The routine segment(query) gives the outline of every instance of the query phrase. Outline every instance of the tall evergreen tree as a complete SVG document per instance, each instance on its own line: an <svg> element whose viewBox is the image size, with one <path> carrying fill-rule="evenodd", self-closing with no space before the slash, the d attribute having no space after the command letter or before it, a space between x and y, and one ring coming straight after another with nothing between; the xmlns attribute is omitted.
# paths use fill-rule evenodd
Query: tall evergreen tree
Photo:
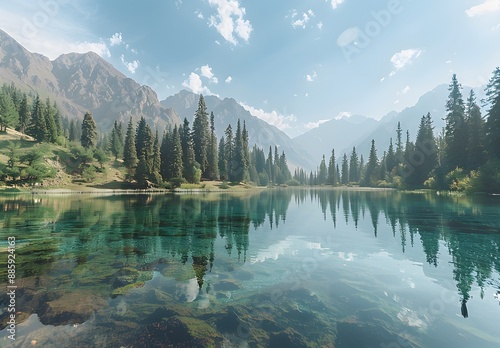
<svg viewBox="0 0 500 348"><path fill-rule="evenodd" d="M152 159L152 164L150 176L151 180L152 181L156 184L160 184L161 182L161 176L160 172L161 168L161 156L159 138L158 131L156 128L155 133L155 135L153 140ZM182 160L182 155L181 157L181 162ZM180 147L180 142L179 145Z"/></svg>
<svg viewBox="0 0 500 348"><path fill-rule="evenodd" d="M202 172L202 174L205 178L207 175L208 163L208 158L207 154L210 141L209 124L207 109L205 103L203 95L200 94L200 96L197 110L196 110L193 122L192 136L193 142L193 147L195 155L195 159L200 165Z"/></svg>
<svg viewBox="0 0 500 348"><path fill-rule="evenodd" d="M290 171L288 167L286 156L284 150L280 156L279 165L279 167L280 171L283 176L285 182L291 179L291 175ZM325 178L325 182L326 184L326 180Z"/></svg>
<svg viewBox="0 0 500 348"><path fill-rule="evenodd" d="M250 151L248 141L249 143L249 137L248 132L246 128L246 124L244 120L243 122L242 137L242 143L244 159L244 163L245 165L246 171L244 174L244 180L248 180L249 178L250 164Z"/></svg>
<svg viewBox="0 0 500 348"><path fill-rule="evenodd" d="M337 173L335 171L335 152L333 148L332 151L329 161L328 170L328 184L333 186L336 185L336 177Z"/></svg>
<svg viewBox="0 0 500 348"><path fill-rule="evenodd" d="M120 122L119 124L117 120L115 120L109 141L109 147L111 152L114 156L116 160L123 155L124 143L124 137L122 128Z"/></svg>
<svg viewBox="0 0 500 348"><path fill-rule="evenodd" d="M376 177L375 177L377 170L378 164L378 160L376 152L375 143L376 142L372 139L371 147L368 161L366 165L366 169L364 178L363 183L364 186L370 186L374 185Z"/></svg>
<svg viewBox="0 0 500 348"><path fill-rule="evenodd" d="M19 124L18 129L21 133L25 133L28 127L30 120L30 113L28 105L27 97L28 96L24 93L22 98L20 102L19 113Z"/></svg>
<svg viewBox="0 0 500 348"><path fill-rule="evenodd" d="M325 155L323 155L322 160L319 167L318 178L318 183L319 185L323 185L327 183L327 169Z"/></svg>
<svg viewBox="0 0 500 348"><path fill-rule="evenodd" d="M180 137L177 126L175 124L172 136L172 156L171 167L170 171L173 178L182 178L183 174L183 160L182 147Z"/></svg>
<svg viewBox="0 0 500 348"><path fill-rule="evenodd" d="M229 179L232 181L239 182L243 180L248 169L245 162L245 156L243 146L243 139L241 127L240 120L238 119L236 132L234 140L234 158L232 162L232 167L231 171L233 176Z"/></svg>
<svg viewBox="0 0 500 348"><path fill-rule="evenodd" d="M208 151L208 168L207 170L208 174L208 178L215 180L219 180L219 162L218 164L217 138L215 132L215 126L214 115L211 111L210 118L210 141Z"/></svg>
<svg viewBox="0 0 500 348"><path fill-rule="evenodd" d="M57 139L58 135L58 131L56 122L55 117L55 110L52 106L49 98L47 98L45 104L43 112L44 115L46 128L44 137L44 141L55 143Z"/></svg>
<svg viewBox="0 0 500 348"><path fill-rule="evenodd" d="M343 185L347 185L349 182L349 165L346 152L343 157L342 163L341 182Z"/></svg>
<svg viewBox="0 0 500 348"><path fill-rule="evenodd" d="M352 182L359 182L359 161L358 156L356 152L356 148L354 146L350 157L349 168L349 181Z"/></svg>
<svg viewBox="0 0 500 348"><path fill-rule="evenodd" d="M399 166L402 162L404 153L403 148L402 135L402 131L401 126L399 120L398 123L396 132L397 136L396 141L396 151L395 155L396 159L396 163L395 166Z"/></svg>
<svg viewBox="0 0 500 348"><path fill-rule="evenodd" d="M266 171L268 175L269 179L273 184L275 180L274 174L273 163L272 148L270 145L268 155L266 161Z"/></svg>
<svg viewBox="0 0 500 348"><path fill-rule="evenodd" d="M134 177L136 169L138 162L135 140L135 131L134 126L132 122L132 117L130 117L125 138L123 154L123 161L128 173L128 178L130 179Z"/></svg>
<svg viewBox="0 0 500 348"><path fill-rule="evenodd" d="M464 168L466 167L467 159L466 153L467 143L467 134L465 124L465 108L461 91L461 85L459 84L455 74L454 73L449 88L450 94L446 106L447 115L446 116L445 136L446 148L446 170L449 171L457 167Z"/></svg>
<svg viewBox="0 0 500 348"><path fill-rule="evenodd" d="M477 170L485 161L485 136L484 123L479 106L476 103L474 92L471 90L467 103L467 113L466 118L468 138L467 157L467 169L472 170Z"/></svg>
<svg viewBox="0 0 500 348"><path fill-rule="evenodd" d="M165 180L170 180L172 177L172 170L171 172L172 166L171 166L173 155L173 147L172 143L173 135L171 129L167 128L164 133L162 138L162 142L160 148L161 163L160 168L160 173L164 181ZM181 148L182 150L182 143ZM182 125L181 128L182 130Z"/></svg>
<svg viewBox="0 0 500 348"><path fill-rule="evenodd" d="M233 134L231 125L229 124L225 131L225 147L224 145L225 153L225 158L227 165L227 178L232 181L234 177L234 168L235 154Z"/></svg>
<svg viewBox="0 0 500 348"><path fill-rule="evenodd" d="M392 138L390 138L390 144L387 153L386 162L386 171L390 174L394 168L397 164L396 153L394 150L393 141L392 143Z"/></svg>
<svg viewBox="0 0 500 348"><path fill-rule="evenodd" d="M42 142L46 133L46 126L45 119L43 113L43 106L41 102L38 93L33 102L30 121L28 128L28 134L35 138L38 142Z"/></svg>
<svg viewBox="0 0 500 348"><path fill-rule="evenodd" d="M490 80L486 88L486 104L489 108L487 112L487 117L485 125L486 141L487 151L490 157L493 158L500 159L500 67L496 67Z"/></svg>
<svg viewBox="0 0 500 348"><path fill-rule="evenodd" d="M90 112L86 112L82 124L81 145L85 148L95 148L97 144L97 135L96 124Z"/></svg>
<svg viewBox="0 0 500 348"><path fill-rule="evenodd" d="M220 178L222 180L228 180L228 166L226 154L225 149L225 140L224 136L222 136L219 142L218 151L218 163Z"/></svg>

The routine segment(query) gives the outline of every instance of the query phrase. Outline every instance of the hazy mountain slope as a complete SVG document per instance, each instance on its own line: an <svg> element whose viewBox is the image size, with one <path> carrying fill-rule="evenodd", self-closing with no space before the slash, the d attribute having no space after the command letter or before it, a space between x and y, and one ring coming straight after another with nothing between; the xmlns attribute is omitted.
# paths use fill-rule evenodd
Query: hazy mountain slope
<svg viewBox="0 0 500 348"><path fill-rule="evenodd" d="M71 117L83 118L83 114L87 111L91 111L100 129L108 129L116 118L126 123L131 115L135 121L139 119L141 115L146 117L148 123L162 129L167 125L176 123L180 121L174 111L161 106L155 92L149 87L140 85L117 70L110 64L93 52L82 54L73 53L62 55L53 61L42 55L29 52L7 34L0 30L0 83L13 83L18 87L26 91L38 92L43 98L48 97L56 101L64 114Z"/></svg>
<svg viewBox="0 0 500 348"><path fill-rule="evenodd" d="M289 164L293 167L298 166L309 169L315 168L316 164L308 153L298 146L283 132L277 128L252 115L240 105L237 101L232 98L226 98L222 100L215 96L204 96L208 112L214 112L216 134L219 139L223 135L228 124L231 124L234 133L239 118L241 123L245 122L249 135L249 143L251 147L254 144L265 149L266 156L269 146L273 146L273 154L275 143L278 147L280 152L285 151ZM183 90L176 94L167 98L161 102L163 106L173 108L177 113L181 119L187 118L192 123L197 106L198 108L199 95Z"/></svg>

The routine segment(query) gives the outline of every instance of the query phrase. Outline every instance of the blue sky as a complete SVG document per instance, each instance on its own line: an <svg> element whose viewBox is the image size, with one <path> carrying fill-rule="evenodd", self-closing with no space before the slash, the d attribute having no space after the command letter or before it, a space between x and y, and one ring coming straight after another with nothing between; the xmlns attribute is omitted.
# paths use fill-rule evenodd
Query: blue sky
<svg viewBox="0 0 500 348"><path fill-rule="evenodd" d="M281 129L291 136L295 136L325 121L340 115L361 114L378 119L392 110L399 111L416 103L420 95L443 83L448 84L454 72L462 84L475 87L485 84L496 66L500 65L500 0L457 0L453 1L409 0L331 0L291 1L208 0L134 1L60 0L14 1L0 4L0 27L31 51L41 53L54 60L60 53L94 51L110 62L119 70L139 83L151 86L162 100L184 88L201 93L235 98L254 114Z"/></svg>

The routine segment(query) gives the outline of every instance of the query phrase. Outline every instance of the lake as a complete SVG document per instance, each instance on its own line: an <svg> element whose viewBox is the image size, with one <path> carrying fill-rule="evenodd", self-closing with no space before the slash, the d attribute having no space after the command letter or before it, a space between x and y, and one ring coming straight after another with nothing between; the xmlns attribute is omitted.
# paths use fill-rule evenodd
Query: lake
<svg viewBox="0 0 500 348"><path fill-rule="evenodd" d="M355 191L328 189L270 189L238 194L234 193L127 195L6 195L0 197L0 284L4 290L8 285L8 237L15 237L15 342L8 338L9 305L11 298L5 290L1 295L1 327L0 346L17 347L448 347L500 347L500 197L439 195L431 192L409 193L394 191Z"/></svg>

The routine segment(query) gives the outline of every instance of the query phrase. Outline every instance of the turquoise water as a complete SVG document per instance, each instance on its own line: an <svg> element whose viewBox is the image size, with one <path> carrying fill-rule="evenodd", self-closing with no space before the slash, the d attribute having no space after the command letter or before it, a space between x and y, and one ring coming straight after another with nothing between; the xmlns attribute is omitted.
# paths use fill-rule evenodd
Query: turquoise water
<svg viewBox="0 0 500 348"><path fill-rule="evenodd" d="M0 287L7 289L8 236L16 237L16 341L8 339L9 297L6 290L0 295L1 321L0 346L15 347L434 347L499 347L500 233L500 197L490 196L464 197L390 191L291 190L286 189L238 194L129 195L116 196L76 195L72 196L26 195L0 197Z"/></svg>

